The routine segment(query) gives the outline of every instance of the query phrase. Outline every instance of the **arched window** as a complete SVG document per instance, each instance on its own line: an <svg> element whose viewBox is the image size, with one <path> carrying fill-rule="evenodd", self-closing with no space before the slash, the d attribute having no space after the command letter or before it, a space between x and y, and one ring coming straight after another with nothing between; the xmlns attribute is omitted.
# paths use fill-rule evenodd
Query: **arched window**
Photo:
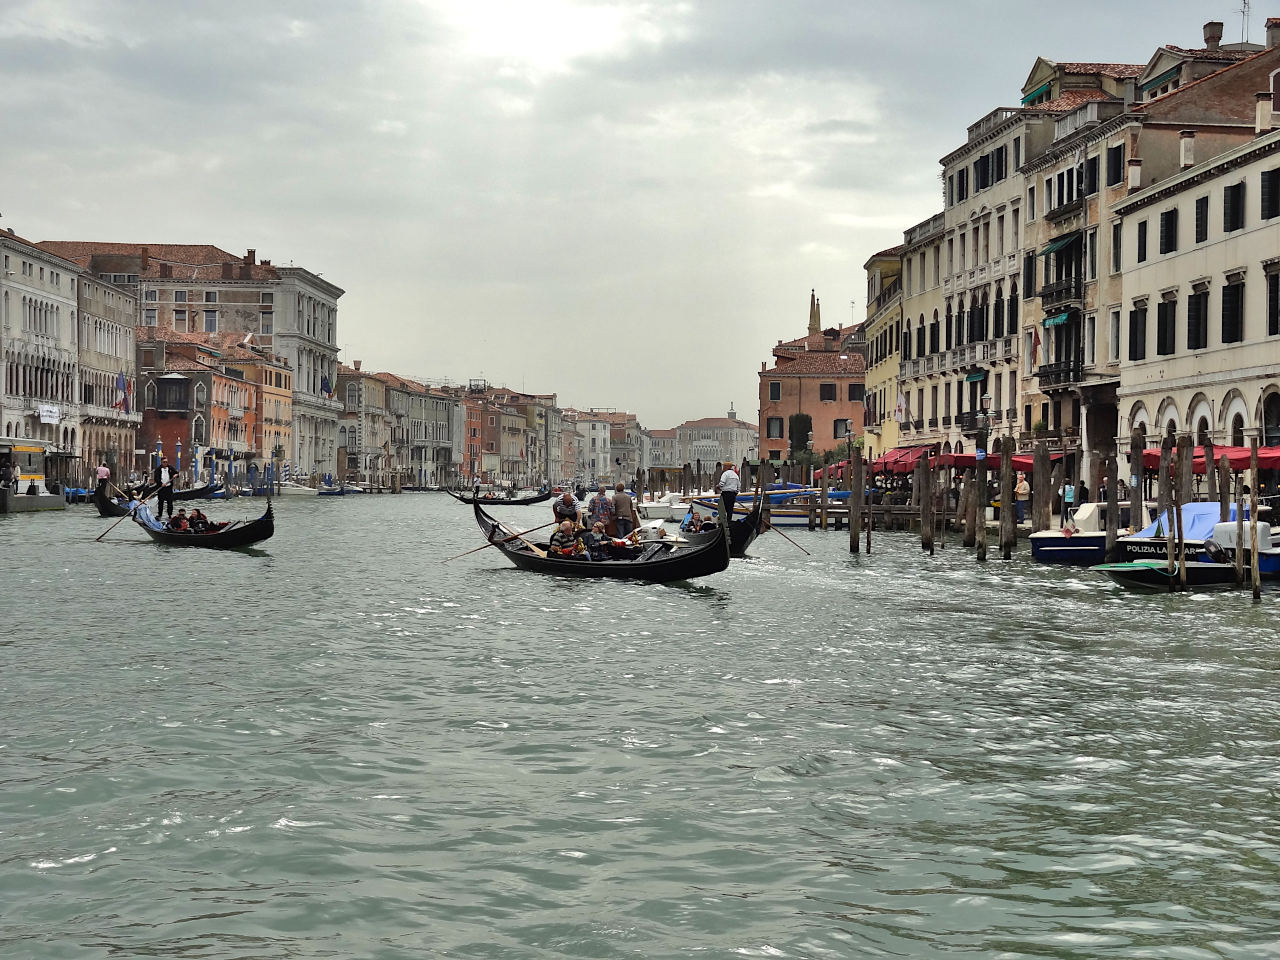
<svg viewBox="0 0 1280 960"><path fill-rule="evenodd" d="M1236 414L1233 418L1231 426L1231 445L1236 446L1244 446L1244 420L1242 414Z"/></svg>
<svg viewBox="0 0 1280 960"><path fill-rule="evenodd" d="M1209 422L1207 418L1201 417L1197 425L1196 432L1196 444L1202 446L1207 445L1209 438Z"/></svg>
<svg viewBox="0 0 1280 960"><path fill-rule="evenodd" d="M919 317L916 335L916 356L923 357L927 351L925 319L923 313Z"/></svg>
<svg viewBox="0 0 1280 960"><path fill-rule="evenodd" d="M347 385L346 407L351 408L356 408L359 403L359 387L357 383L352 382Z"/></svg>
<svg viewBox="0 0 1280 960"><path fill-rule="evenodd" d="M1280 394L1272 393L1266 397L1263 407L1263 445L1268 447L1280 445Z"/></svg>
<svg viewBox="0 0 1280 960"><path fill-rule="evenodd" d="M156 388L154 382L149 381L144 390L144 406L147 408L156 408Z"/></svg>
<svg viewBox="0 0 1280 960"><path fill-rule="evenodd" d="M207 445L207 440L206 421L202 415L196 415L192 421L192 443L198 445Z"/></svg>
<svg viewBox="0 0 1280 960"><path fill-rule="evenodd" d="M206 405L208 393L206 384L202 382L198 382L196 387L195 394L195 399L197 407L202 407Z"/></svg>
<svg viewBox="0 0 1280 960"><path fill-rule="evenodd" d="M996 339L1002 338L1005 334L1005 304L1002 287L997 285L992 316L992 337Z"/></svg>
<svg viewBox="0 0 1280 960"><path fill-rule="evenodd" d="M912 338L911 321L907 320L905 331L902 338L901 358L904 360L910 360L912 356Z"/></svg>

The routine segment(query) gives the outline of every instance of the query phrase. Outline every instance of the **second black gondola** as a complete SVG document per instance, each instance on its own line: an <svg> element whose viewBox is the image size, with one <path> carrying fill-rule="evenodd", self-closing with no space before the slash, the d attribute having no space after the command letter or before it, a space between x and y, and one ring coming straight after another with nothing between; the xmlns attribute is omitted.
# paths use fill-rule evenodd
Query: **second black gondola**
<svg viewBox="0 0 1280 960"><path fill-rule="evenodd" d="M462 503L470 505L476 504L499 507L522 506L546 502L550 500L554 494L550 491L532 497L516 498L508 498L500 496L483 496L479 497L469 496L454 490L445 490L448 494Z"/></svg>
<svg viewBox="0 0 1280 960"><path fill-rule="evenodd" d="M730 520L730 552L732 558L741 558L746 555L746 551L763 530L764 524L762 499L758 498L750 513ZM715 535L714 531L685 533L684 537L690 545L697 545L707 542Z"/></svg>

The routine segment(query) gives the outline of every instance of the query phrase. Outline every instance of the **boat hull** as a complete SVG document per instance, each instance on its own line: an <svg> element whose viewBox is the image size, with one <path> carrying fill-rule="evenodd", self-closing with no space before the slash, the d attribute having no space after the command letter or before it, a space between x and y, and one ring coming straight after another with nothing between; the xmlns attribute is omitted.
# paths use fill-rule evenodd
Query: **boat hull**
<svg viewBox="0 0 1280 960"><path fill-rule="evenodd" d="M1177 568L1171 574L1166 561L1143 560L1099 565L1091 569L1108 577L1121 586L1131 590L1166 592L1180 588L1181 577ZM1235 582L1234 568L1231 564L1205 563L1197 561L1185 561L1188 589L1209 589L1233 586Z"/></svg>
<svg viewBox="0 0 1280 960"><path fill-rule="evenodd" d="M736 515L730 522L730 554L732 558L742 558L763 529L763 516L761 508L757 506L749 513L740 517ZM708 543L716 536L715 532L710 531L703 533L685 533L684 536L690 545L696 546Z"/></svg>
<svg viewBox="0 0 1280 960"><path fill-rule="evenodd" d="M1076 533L1070 536L1061 533L1045 531L1033 534L1029 538L1033 558L1036 562L1061 565L1093 566L1105 562L1106 533Z"/></svg>
<svg viewBox="0 0 1280 960"><path fill-rule="evenodd" d="M153 541L169 546L224 550L242 549L270 539L274 534L274 515L272 507L268 501L267 511L260 517L245 524L234 523L219 531L208 533L175 532L160 528L158 523L144 506L135 511L134 520Z"/></svg>

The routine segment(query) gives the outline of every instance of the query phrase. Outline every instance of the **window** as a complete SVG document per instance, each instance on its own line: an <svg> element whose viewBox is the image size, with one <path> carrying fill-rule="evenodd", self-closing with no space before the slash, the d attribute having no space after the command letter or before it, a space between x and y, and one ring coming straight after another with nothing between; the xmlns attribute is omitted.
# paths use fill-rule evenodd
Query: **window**
<svg viewBox="0 0 1280 960"><path fill-rule="evenodd" d="M1129 317L1129 361L1139 361L1145 359L1146 341L1146 308L1144 306L1131 309Z"/></svg>
<svg viewBox="0 0 1280 960"><path fill-rule="evenodd" d="M196 405L201 407L205 405L207 401L207 386L202 382L196 384L195 397Z"/></svg>
<svg viewBox="0 0 1280 960"><path fill-rule="evenodd" d="M1036 270L1036 254L1033 252L1024 255L1023 278L1023 291L1024 297L1031 298L1035 286Z"/></svg>
<svg viewBox="0 0 1280 960"><path fill-rule="evenodd" d="M1209 200L1208 196L1197 198L1195 205L1195 243L1202 243L1207 240L1208 232L1208 208Z"/></svg>
<svg viewBox="0 0 1280 960"><path fill-rule="evenodd" d="M274 294L271 292L261 292L260 297L260 303L264 305L272 305L274 302Z"/></svg>
<svg viewBox="0 0 1280 960"><path fill-rule="evenodd" d="M1099 157L1095 155L1086 159L1084 170L1084 195L1089 196L1097 193L1099 188L1098 180L1099 166Z"/></svg>
<svg viewBox="0 0 1280 960"><path fill-rule="evenodd" d="M781 385L780 381L770 381L769 386L769 392L768 399L772 402L779 402L781 399Z"/></svg>
<svg viewBox="0 0 1280 960"><path fill-rule="evenodd" d="M1112 224L1111 247L1111 272L1116 273L1120 272L1122 268L1122 223L1118 221Z"/></svg>
<svg viewBox="0 0 1280 960"><path fill-rule="evenodd" d="M1205 349L1208 344L1208 290L1199 290L1189 295L1187 303L1187 350Z"/></svg>
<svg viewBox="0 0 1280 960"><path fill-rule="evenodd" d="M860 403L864 401L865 393L865 388L863 384L855 383L850 383L848 386L848 401Z"/></svg>
<svg viewBox="0 0 1280 960"><path fill-rule="evenodd" d="M1157 330L1156 351L1157 355L1165 356L1175 353L1175 341L1176 301L1171 299L1162 299L1157 308Z"/></svg>
<svg viewBox="0 0 1280 960"><path fill-rule="evenodd" d="M488 426L496 426L496 421L495 416L488 416ZM593 427L594 430L594 424Z"/></svg>
<svg viewBox="0 0 1280 960"><path fill-rule="evenodd" d="M1178 227L1178 209L1171 209L1160 213L1160 253L1165 254L1176 251L1178 247L1177 233Z"/></svg>
<svg viewBox="0 0 1280 960"><path fill-rule="evenodd" d="M274 316L272 311L265 311L260 314L260 334L269 335L273 333L273 322Z"/></svg>
<svg viewBox="0 0 1280 960"><path fill-rule="evenodd" d="M184 309L174 309L174 330L180 332L187 332L187 311Z"/></svg>
<svg viewBox="0 0 1280 960"><path fill-rule="evenodd" d="M1085 364L1091 366L1095 363L1096 341L1096 320L1095 316L1091 315L1085 318L1085 329L1084 360Z"/></svg>
<svg viewBox="0 0 1280 960"><path fill-rule="evenodd" d="M1280 335L1280 272L1273 271L1267 274L1267 334L1271 336Z"/></svg>
<svg viewBox="0 0 1280 960"><path fill-rule="evenodd" d="M215 290L209 290L204 292L204 303L218 303L218 292Z"/></svg>
<svg viewBox="0 0 1280 960"><path fill-rule="evenodd" d="M1240 281L1227 283L1222 292L1222 344L1240 342L1244 340L1243 317L1243 305L1244 283Z"/></svg>
<svg viewBox="0 0 1280 960"><path fill-rule="evenodd" d="M1020 137L1015 137L1013 141L1013 168L1016 169L1021 165L1021 141Z"/></svg>
<svg viewBox="0 0 1280 960"><path fill-rule="evenodd" d="M766 438L771 439L783 438L783 418L779 417L768 417L766 423Z"/></svg>
<svg viewBox="0 0 1280 960"><path fill-rule="evenodd" d="M1109 316L1108 329L1109 342L1108 351L1108 358L1110 362L1118 362L1120 358L1120 333L1121 313L1119 309L1112 309Z"/></svg>
<svg viewBox="0 0 1280 960"><path fill-rule="evenodd" d="M838 418L833 420L833 439L842 439L848 436L850 432L848 428L849 424L848 420L844 418Z"/></svg>
<svg viewBox="0 0 1280 960"><path fill-rule="evenodd" d="M218 329L218 312L215 310L203 310L204 324L204 332L209 333L216 333Z"/></svg>
<svg viewBox="0 0 1280 960"><path fill-rule="evenodd" d="M143 319L144 325L151 326L157 325L157 310L154 308L148 308L144 310L144 315Z"/></svg>
<svg viewBox="0 0 1280 960"><path fill-rule="evenodd" d="M1147 258L1147 221L1143 220L1137 224L1137 246L1136 261L1139 263L1145 262Z"/></svg>
<svg viewBox="0 0 1280 960"><path fill-rule="evenodd" d="M1124 180L1125 153L1124 144L1122 143L1106 149L1106 183L1109 187L1119 184Z"/></svg>
<svg viewBox="0 0 1280 960"><path fill-rule="evenodd" d="M1224 188L1223 196L1224 204L1223 219L1225 233L1244 228L1244 182Z"/></svg>
<svg viewBox="0 0 1280 960"><path fill-rule="evenodd" d="M836 383L820 383L819 388L819 397L820 401L834 401L837 399L836 394Z"/></svg>
<svg viewBox="0 0 1280 960"><path fill-rule="evenodd" d="M146 301L157 301L159 291L155 289L149 289L145 291L144 297Z"/></svg>
<svg viewBox="0 0 1280 960"><path fill-rule="evenodd" d="M188 293L184 290L175 290L173 293L173 302L178 303L184 303L188 302Z"/></svg>
<svg viewBox="0 0 1280 960"><path fill-rule="evenodd" d="M1280 216L1280 167L1261 173L1261 219L1266 220Z"/></svg>
<svg viewBox="0 0 1280 960"><path fill-rule="evenodd" d="M1097 280L1097 242L1098 238L1096 229L1089 231L1086 237L1086 280Z"/></svg>
<svg viewBox="0 0 1280 960"><path fill-rule="evenodd" d="M1027 220L1032 222L1036 217L1036 199L1034 186L1029 186L1027 190Z"/></svg>

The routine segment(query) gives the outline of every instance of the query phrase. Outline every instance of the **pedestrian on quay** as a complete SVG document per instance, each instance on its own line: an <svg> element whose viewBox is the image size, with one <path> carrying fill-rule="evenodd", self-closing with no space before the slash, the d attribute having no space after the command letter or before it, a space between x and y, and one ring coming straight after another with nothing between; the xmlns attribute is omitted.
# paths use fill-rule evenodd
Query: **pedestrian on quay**
<svg viewBox="0 0 1280 960"><path fill-rule="evenodd" d="M1017 522L1021 524L1026 520L1027 509L1031 491L1025 472L1018 472L1015 489L1015 499Z"/></svg>
<svg viewBox="0 0 1280 960"><path fill-rule="evenodd" d="M635 505L630 495L626 493L624 483L619 481L616 485L612 504L616 527L617 537L625 537L638 527L638 519Z"/></svg>

